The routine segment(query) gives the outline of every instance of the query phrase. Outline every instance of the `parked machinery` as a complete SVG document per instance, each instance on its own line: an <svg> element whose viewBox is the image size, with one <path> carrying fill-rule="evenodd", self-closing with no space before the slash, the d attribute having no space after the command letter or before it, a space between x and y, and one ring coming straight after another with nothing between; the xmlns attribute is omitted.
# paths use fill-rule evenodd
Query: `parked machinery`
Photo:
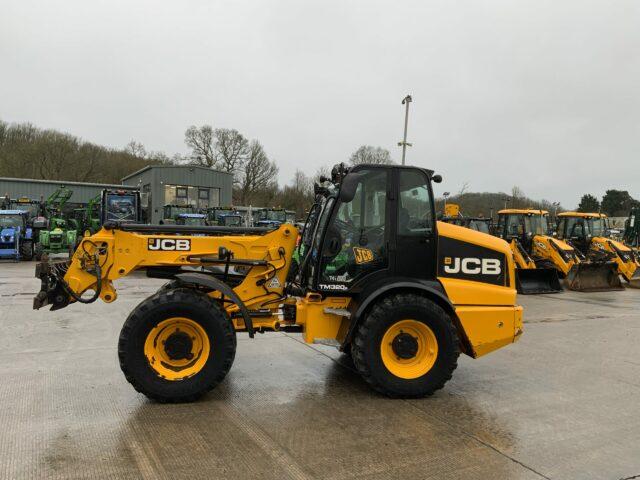
<svg viewBox="0 0 640 480"><path fill-rule="evenodd" d="M579 291L594 291L617 290L623 288L613 262L590 261L579 251L566 242L548 235L548 211L533 209L506 209L498 212L497 235L510 242L517 268L517 274L521 293L553 293L563 290L557 277L566 278L569 289Z"/></svg>
<svg viewBox="0 0 640 480"><path fill-rule="evenodd" d="M108 221L96 235L83 238L72 259L39 263L35 273L42 283L33 308L50 305L53 311L71 303L112 302L117 298L114 281L142 269L150 276L171 281L133 310L122 329L118 349L120 364L127 380L140 392L162 402L194 401L222 381L233 363L237 346L236 331L256 332L275 331L302 331L305 342L335 345L352 356L356 369L373 388L389 396L418 397L436 392L450 379L460 352L476 358L519 340L522 332L522 307L516 305L514 264L508 244L500 239L435 220L431 183L442 179L432 171L413 167L361 165L348 169L342 164L333 168L332 180L316 186L316 198L303 235L305 254L301 257L299 270L290 283L286 281L298 235L294 225L265 228L122 224ZM89 289L95 293L89 297L83 295ZM333 263L341 255L340 265Z"/></svg>
<svg viewBox="0 0 640 480"><path fill-rule="evenodd" d="M193 214L198 213L196 209L193 205L171 205L171 204L163 206L163 218L160 223L170 225L175 224L178 217L183 214Z"/></svg>
<svg viewBox="0 0 640 480"><path fill-rule="evenodd" d="M638 251L640 247L640 207L635 207L631 209L628 219L625 222L625 228L623 236L624 243L630 246Z"/></svg>
<svg viewBox="0 0 640 480"><path fill-rule="evenodd" d="M469 217L462 214L458 205L453 203L449 203L445 206L445 210L444 214L440 220L444 222L460 226L484 233L489 234L492 232L492 222L490 218L480 217Z"/></svg>
<svg viewBox="0 0 640 480"><path fill-rule="evenodd" d="M263 208L257 209L253 212L253 226L262 226L266 227L273 226L278 226L284 223L295 224L295 212L281 208Z"/></svg>
<svg viewBox="0 0 640 480"><path fill-rule="evenodd" d="M566 241L581 252L589 261L600 264L614 262L617 273L622 276L629 286L640 288L640 270L638 266L638 259L632 248L620 242L610 238L608 219L605 214L598 213L564 212L558 215L557 237Z"/></svg>
<svg viewBox="0 0 640 480"><path fill-rule="evenodd" d="M176 225L197 226L207 226L206 218L207 218L205 214L195 213L185 213L183 214L179 214L175 222Z"/></svg>
<svg viewBox="0 0 640 480"><path fill-rule="evenodd" d="M0 259L12 259L16 261L23 260L31 260L33 256L33 244L32 229L28 224L28 212L23 210L0 210Z"/></svg>
<svg viewBox="0 0 640 480"><path fill-rule="evenodd" d="M37 260L40 260L44 254L67 252L72 255L76 244L77 232L63 216L63 208L74 192L63 185L53 193L44 203L44 209L47 221L46 228L40 229L38 240L34 248L34 253Z"/></svg>
<svg viewBox="0 0 640 480"><path fill-rule="evenodd" d="M242 226L243 221L243 217L240 212L231 207L211 207L206 210L207 224L211 226Z"/></svg>

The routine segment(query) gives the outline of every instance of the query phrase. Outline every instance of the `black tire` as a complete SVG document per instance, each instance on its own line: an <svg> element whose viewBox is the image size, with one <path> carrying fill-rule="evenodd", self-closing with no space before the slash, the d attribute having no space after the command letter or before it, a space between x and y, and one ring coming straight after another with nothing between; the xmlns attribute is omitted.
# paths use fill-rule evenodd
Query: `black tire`
<svg viewBox="0 0 640 480"><path fill-rule="evenodd" d="M37 261L41 261L44 251L42 244L39 242L35 244L34 250L34 254L35 258Z"/></svg>
<svg viewBox="0 0 640 480"><path fill-rule="evenodd" d="M372 388L381 393L391 397L417 398L427 396L442 388L452 375L457 366L457 360L460 353L459 341L456 329L449 316L441 307L424 297L414 294L396 294L378 301L359 325L351 349L354 362L357 370ZM432 330L438 344L438 352L433 366L422 376L412 379L400 378L389 371L382 360L381 343L385 333L393 324L406 319L413 319L425 324Z"/></svg>
<svg viewBox="0 0 640 480"><path fill-rule="evenodd" d="M236 348L236 335L231 320L215 301L203 293L187 288L160 291L142 302L132 311L122 328L119 340L118 350L120 365L127 380L139 392L156 401L174 403L195 401L218 385L226 376L234 360ZM198 323L205 331L210 343L211 354L200 371L192 376L181 380L166 380L151 368L144 353L145 341L150 331L160 322L170 317L185 317Z"/></svg>
<svg viewBox="0 0 640 480"><path fill-rule="evenodd" d="M21 260L27 261L31 261L33 259L34 251L33 246L33 242L31 241L23 241L20 246L20 256Z"/></svg>

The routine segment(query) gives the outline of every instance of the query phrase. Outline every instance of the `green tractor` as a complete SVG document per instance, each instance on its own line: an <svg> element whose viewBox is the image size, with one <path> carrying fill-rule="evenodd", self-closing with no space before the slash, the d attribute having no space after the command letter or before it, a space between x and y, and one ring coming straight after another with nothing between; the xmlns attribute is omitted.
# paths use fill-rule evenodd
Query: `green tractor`
<svg viewBox="0 0 640 480"><path fill-rule="evenodd" d="M97 194L94 198L90 199L85 208L74 209L73 214L73 218L69 219L70 227L82 234L87 231L88 231L92 234L96 233L101 227L100 208L101 194Z"/></svg>
<svg viewBox="0 0 640 480"><path fill-rule="evenodd" d="M46 213L47 223L47 227L40 230L38 240L34 248L34 255L39 262L44 254L67 253L71 256L75 249L77 236L77 232L69 222L63 217L63 207L73 194L72 190L62 186L47 199L44 204L44 209Z"/></svg>

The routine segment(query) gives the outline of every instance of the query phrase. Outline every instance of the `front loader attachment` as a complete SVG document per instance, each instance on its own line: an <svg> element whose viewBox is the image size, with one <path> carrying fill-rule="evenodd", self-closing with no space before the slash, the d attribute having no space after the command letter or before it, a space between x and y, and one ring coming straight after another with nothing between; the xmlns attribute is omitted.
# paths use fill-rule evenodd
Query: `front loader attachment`
<svg viewBox="0 0 640 480"><path fill-rule="evenodd" d="M640 290L640 267L635 270L633 276L623 285L630 288L639 288Z"/></svg>
<svg viewBox="0 0 640 480"><path fill-rule="evenodd" d="M575 265L569 272L566 277L569 290L587 292L620 290L624 289L617 270L617 266L615 262L610 261L608 262L582 262Z"/></svg>
<svg viewBox="0 0 640 480"><path fill-rule="evenodd" d="M519 294L539 294L558 293L563 291L556 269L539 268L531 269L522 269L518 268L516 271L516 289Z"/></svg>

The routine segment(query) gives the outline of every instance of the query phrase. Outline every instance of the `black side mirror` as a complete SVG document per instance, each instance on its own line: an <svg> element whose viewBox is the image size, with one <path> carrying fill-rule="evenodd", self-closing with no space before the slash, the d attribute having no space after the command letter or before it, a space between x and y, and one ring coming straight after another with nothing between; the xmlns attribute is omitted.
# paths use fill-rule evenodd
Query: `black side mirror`
<svg viewBox="0 0 640 480"><path fill-rule="evenodd" d="M358 172L354 173L350 173L345 176L340 186L339 198L342 202L347 203L352 201L355 195L358 185L364 174L363 172Z"/></svg>
<svg viewBox="0 0 640 480"><path fill-rule="evenodd" d="M435 183L441 183L442 181L442 176L438 174L432 176L432 181Z"/></svg>

